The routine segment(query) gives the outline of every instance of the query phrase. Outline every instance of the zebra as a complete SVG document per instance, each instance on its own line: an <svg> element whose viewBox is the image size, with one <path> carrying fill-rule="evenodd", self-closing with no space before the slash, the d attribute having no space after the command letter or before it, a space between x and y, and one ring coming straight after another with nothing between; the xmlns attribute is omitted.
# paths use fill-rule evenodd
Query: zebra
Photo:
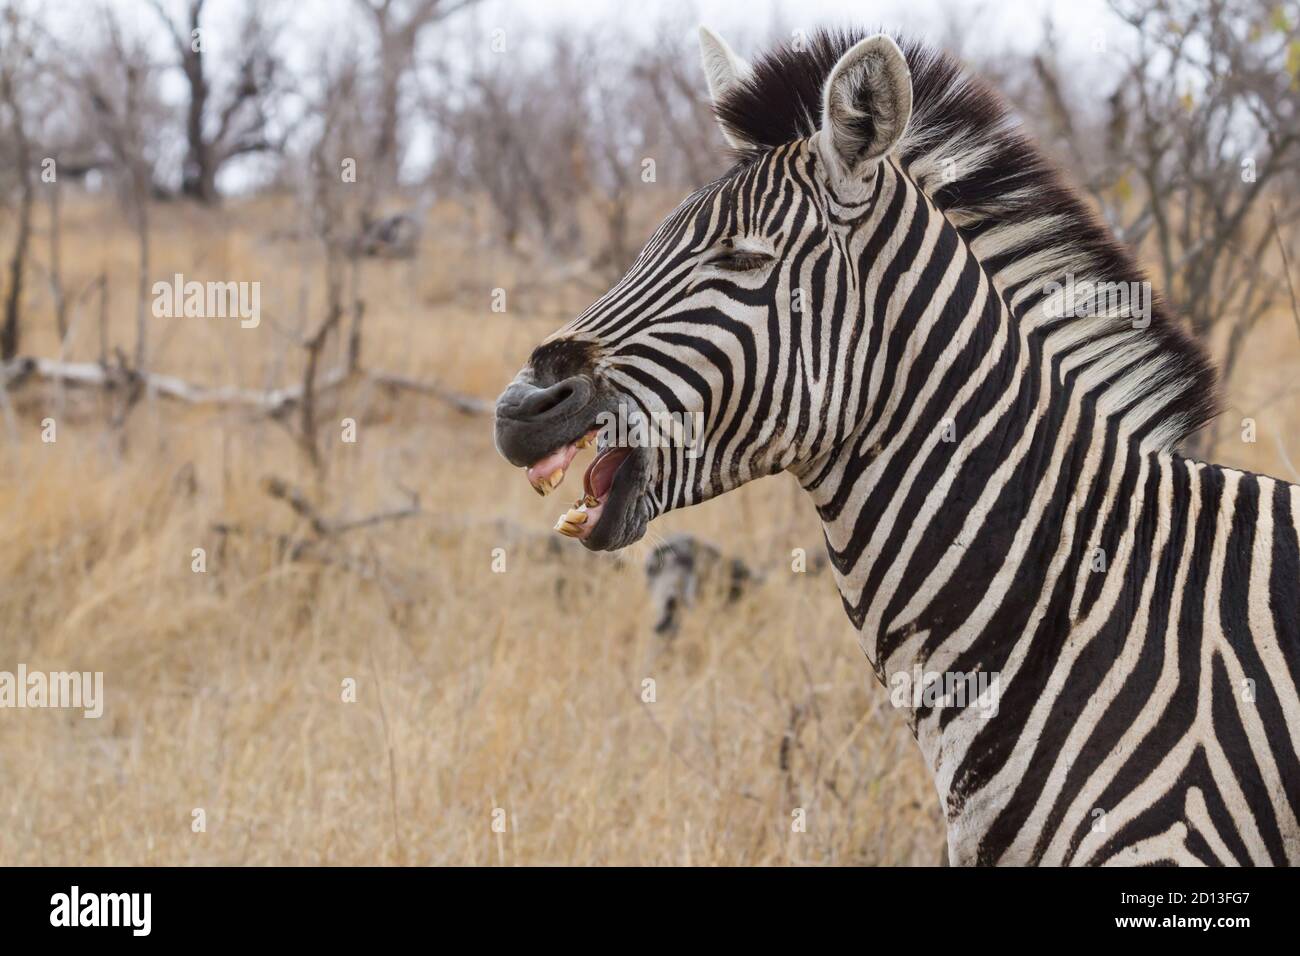
<svg viewBox="0 0 1300 956"><path fill-rule="evenodd" d="M724 607L736 604L761 581L762 577L741 558L725 556L718 548L690 534L678 533L667 537L651 551L645 562L644 572L651 610L652 632L669 643L677 634L687 610L699 603L709 603Z"/></svg>
<svg viewBox="0 0 1300 956"><path fill-rule="evenodd" d="M1103 283L1144 288L1143 272L1017 123L1000 95L940 50L882 33L825 31L746 63L716 33L700 29L707 88L735 165L689 197L659 226L621 281L539 346L496 404L496 447L544 495L558 487L580 444L598 444L581 496L555 528L593 550L626 548L654 518L780 471L792 473L817 507L839 595L876 677L894 692L914 678L927 692L897 694L941 801L951 865L1289 864L1300 858L1300 549L1297 544L1300 486L1179 456L1175 448L1219 412L1215 369L1158 296L1102 297ZM693 442L613 440L613 413L639 424L662 412L704 416ZM960 685L927 676L994 678L996 707L981 707Z"/></svg>

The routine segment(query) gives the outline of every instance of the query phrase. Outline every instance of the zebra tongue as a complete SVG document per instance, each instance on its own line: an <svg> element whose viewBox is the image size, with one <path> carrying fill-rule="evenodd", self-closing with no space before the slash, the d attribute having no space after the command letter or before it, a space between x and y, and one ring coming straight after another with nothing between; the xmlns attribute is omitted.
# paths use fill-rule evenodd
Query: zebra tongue
<svg viewBox="0 0 1300 956"><path fill-rule="evenodd" d="M608 494L618 471L631 452L631 448L621 447L611 447L603 450L596 456L584 475L584 489L587 494L601 501Z"/></svg>

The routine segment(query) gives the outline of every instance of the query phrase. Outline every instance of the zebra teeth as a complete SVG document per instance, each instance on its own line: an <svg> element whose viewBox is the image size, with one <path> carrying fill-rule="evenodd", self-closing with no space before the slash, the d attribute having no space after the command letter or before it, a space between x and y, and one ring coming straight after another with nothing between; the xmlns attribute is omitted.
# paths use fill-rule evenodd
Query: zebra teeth
<svg viewBox="0 0 1300 956"><path fill-rule="evenodd" d="M559 487L565 477L566 469L562 467L546 475L542 476L533 475L530 468L529 482L533 489L541 496L546 496Z"/></svg>
<svg viewBox="0 0 1300 956"><path fill-rule="evenodd" d="M552 530L562 535L573 538L580 537L582 528L580 522L569 522L568 515L574 512L569 512L560 516ZM585 521L586 516L582 515L583 521Z"/></svg>

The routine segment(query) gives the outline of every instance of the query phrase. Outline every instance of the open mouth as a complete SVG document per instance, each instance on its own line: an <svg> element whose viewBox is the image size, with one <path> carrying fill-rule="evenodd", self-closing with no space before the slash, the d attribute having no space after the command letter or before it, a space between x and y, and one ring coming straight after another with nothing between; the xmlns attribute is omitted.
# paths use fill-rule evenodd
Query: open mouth
<svg viewBox="0 0 1300 956"><path fill-rule="evenodd" d="M619 512L614 524L623 525L638 492L633 475L638 469L627 466L639 458L632 447L598 446L596 454L583 476L583 494L559 518L553 529L558 533L579 540L596 549L619 546L621 542L612 540L620 535L622 528L615 528L608 533L600 521L607 510ZM533 488L541 495L548 495L560 486L578 451L596 442L598 430L593 428L575 441L556 449L527 468L526 475Z"/></svg>

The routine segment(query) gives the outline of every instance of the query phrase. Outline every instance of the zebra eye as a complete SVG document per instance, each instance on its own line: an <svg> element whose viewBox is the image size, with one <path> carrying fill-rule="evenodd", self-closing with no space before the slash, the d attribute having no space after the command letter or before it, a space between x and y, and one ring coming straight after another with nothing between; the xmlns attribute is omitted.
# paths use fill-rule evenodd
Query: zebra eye
<svg viewBox="0 0 1300 956"><path fill-rule="evenodd" d="M742 272L754 270L771 262L774 257L763 252L743 250L730 250L710 261L710 264L726 271Z"/></svg>

